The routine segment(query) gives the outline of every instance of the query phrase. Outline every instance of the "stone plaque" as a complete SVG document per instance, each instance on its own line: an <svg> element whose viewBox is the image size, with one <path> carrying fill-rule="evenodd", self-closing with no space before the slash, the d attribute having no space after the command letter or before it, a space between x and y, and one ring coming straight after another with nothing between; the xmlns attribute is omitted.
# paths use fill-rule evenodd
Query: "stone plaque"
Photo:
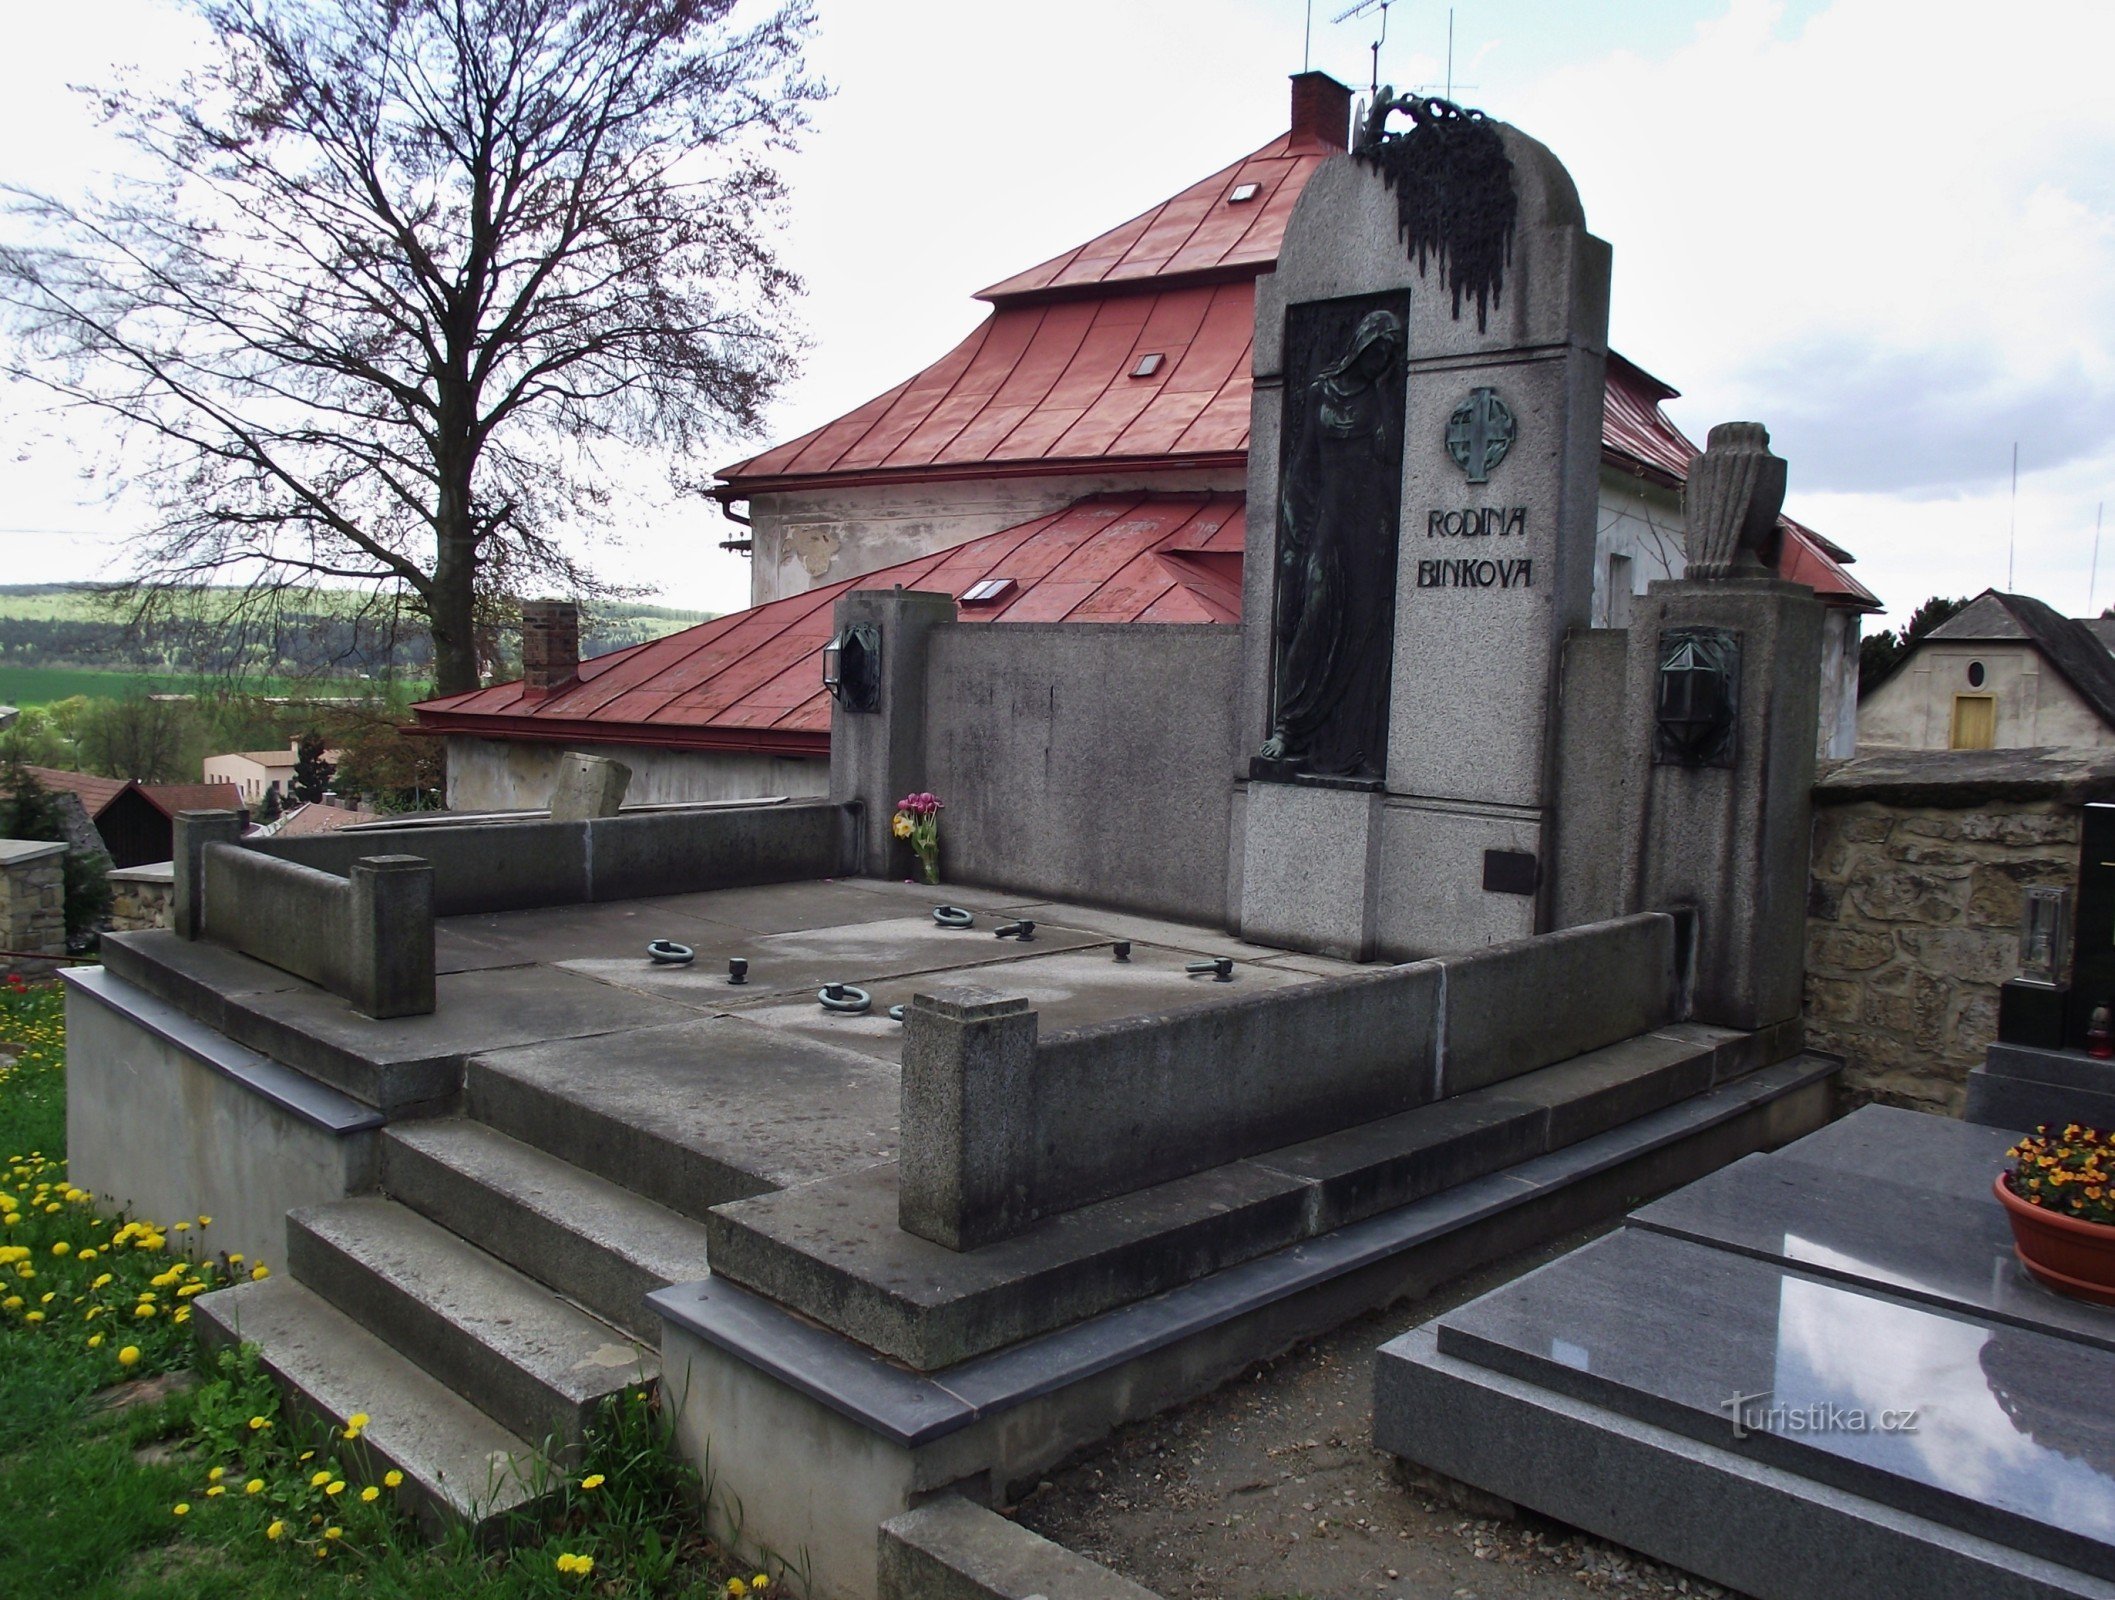
<svg viewBox="0 0 2115 1600"><path fill-rule="evenodd" d="M1258 778L1301 776L1379 782L1385 773L1401 503L1408 295L1392 293L1294 304L1287 309L1273 613L1272 729L1253 769Z"/></svg>

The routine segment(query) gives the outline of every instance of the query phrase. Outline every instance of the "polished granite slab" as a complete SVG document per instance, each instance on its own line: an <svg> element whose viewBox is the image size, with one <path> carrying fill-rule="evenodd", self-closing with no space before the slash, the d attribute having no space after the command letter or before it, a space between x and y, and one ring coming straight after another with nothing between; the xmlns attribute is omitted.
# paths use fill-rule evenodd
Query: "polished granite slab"
<svg viewBox="0 0 2115 1600"><path fill-rule="evenodd" d="M2115 1350L2115 1312L2058 1295L2033 1280L2018 1263L2008 1222L1990 1187L2016 1135L1947 1118L1872 1106L1779 1152L1753 1155L1631 1214L1630 1225L1738 1252L1905 1298Z"/></svg>
<svg viewBox="0 0 2115 1600"><path fill-rule="evenodd" d="M1440 1353L2102 1578L2115 1578L2115 1353L2092 1343L1946 1310L1812 1272L1640 1228L1625 1228L1440 1318L1435 1328Z"/></svg>

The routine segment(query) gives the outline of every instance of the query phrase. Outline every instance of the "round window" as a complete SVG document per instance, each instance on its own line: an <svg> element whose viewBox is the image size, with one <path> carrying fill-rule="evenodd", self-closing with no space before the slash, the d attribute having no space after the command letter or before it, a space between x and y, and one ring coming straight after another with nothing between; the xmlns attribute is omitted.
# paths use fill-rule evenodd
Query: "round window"
<svg viewBox="0 0 2115 1600"><path fill-rule="evenodd" d="M1967 681L1972 688L1980 688L1985 684L1986 674L1984 663L1978 661L1972 661L1967 668Z"/></svg>

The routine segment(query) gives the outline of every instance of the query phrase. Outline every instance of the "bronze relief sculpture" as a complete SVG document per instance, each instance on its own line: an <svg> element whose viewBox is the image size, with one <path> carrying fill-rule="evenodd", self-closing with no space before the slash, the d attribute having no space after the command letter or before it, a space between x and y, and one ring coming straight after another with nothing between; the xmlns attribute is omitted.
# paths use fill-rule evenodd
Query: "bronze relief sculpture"
<svg viewBox="0 0 2115 1600"><path fill-rule="evenodd" d="M1279 491L1273 726L1255 764L1260 776L1301 774L1374 781L1383 776L1391 659L1403 433L1405 325L1400 311L1378 307L1360 315L1348 339L1318 344L1339 352L1290 398Z"/></svg>

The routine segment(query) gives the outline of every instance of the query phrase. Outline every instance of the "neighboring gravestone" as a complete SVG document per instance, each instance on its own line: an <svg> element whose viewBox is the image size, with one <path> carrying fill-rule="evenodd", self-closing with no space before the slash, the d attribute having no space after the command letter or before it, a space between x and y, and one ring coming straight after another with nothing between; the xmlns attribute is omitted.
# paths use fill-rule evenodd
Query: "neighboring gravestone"
<svg viewBox="0 0 2115 1600"><path fill-rule="evenodd" d="M632 775L629 766L608 757L569 751L561 756L550 802L550 814L553 821L580 821L617 816Z"/></svg>
<svg viewBox="0 0 2115 1600"><path fill-rule="evenodd" d="M1608 274L1608 247L1587 233L1573 183L1544 146L1478 113L1384 91L1355 152L1326 163L1307 184L1290 221L1276 270L1258 287L1247 559L1244 725L1252 730L1235 862L1240 928L1251 939L1363 958L1461 950L1538 931L1554 837L1553 716L1562 639L1588 620L1598 487Z"/></svg>

